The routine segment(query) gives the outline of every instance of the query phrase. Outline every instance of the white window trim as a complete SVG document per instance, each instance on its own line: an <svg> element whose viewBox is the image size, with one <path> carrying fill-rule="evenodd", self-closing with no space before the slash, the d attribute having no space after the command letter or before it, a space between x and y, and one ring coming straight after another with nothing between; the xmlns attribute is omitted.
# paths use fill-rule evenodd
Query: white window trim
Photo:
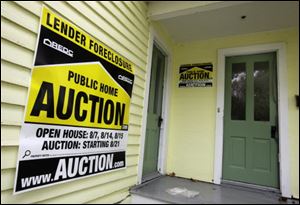
<svg viewBox="0 0 300 205"><path fill-rule="evenodd" d="M225 59L227 56L244 55L262 53L275 51L277 54L277 64L278 86L278 112L279 134L279 156L280 166L279 170L280 174L280 188L282 196L290 198L291 197L290 186L289 152L288 133L288 89L287 78L286 55L286 47L284 43L275 43L271 44L266 44L232 48L220 49L218 51L217 92L217 102L216 125L214 171L214 184L221 184L222 174L223 144L223 127L224 105L224 96L225 66Z"/></svg>
<svg viewBox="0 0 300 205"><path fill-rule="evenodd" d="M162 116L163 120L160 131L159 153L158 156L158 171L161 175L166 173L166 166L167 146L168 126L167 128L168 122L169 110L169 106L170 92L171 70L172 66L171 61L172 54L170 48L166 45L162 39L152 26L150 26L148 49L148 55L147 62L148 62L146 70L146 82L145 93L143 114L142 119L142 123L140 145L140 149L138 167L138 180L137 184L142 184L142 176L144 157L145 140L147 120L147 115L149 94L151 74L153 45L154 43L159 46L159 47L166 56L164 79L163 99L162 106Z"/></svg>

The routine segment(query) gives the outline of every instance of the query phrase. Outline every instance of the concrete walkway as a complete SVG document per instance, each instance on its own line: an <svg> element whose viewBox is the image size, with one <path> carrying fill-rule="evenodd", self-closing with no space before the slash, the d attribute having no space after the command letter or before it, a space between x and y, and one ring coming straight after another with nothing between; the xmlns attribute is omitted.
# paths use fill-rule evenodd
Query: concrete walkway
<svg viewBox="0 0 300 205"><path fill-rule="evenodd" d="M182 178L166 176L162 176L144 184L132 188L130 192L132 196L132 203L160 203L187 204L295 204L295 203L299 204L299 200L293 200L289 199L285 201L282 200L279 193L268 191L264 191L251 188L247 188L234 185L216 185Z"/></svg>

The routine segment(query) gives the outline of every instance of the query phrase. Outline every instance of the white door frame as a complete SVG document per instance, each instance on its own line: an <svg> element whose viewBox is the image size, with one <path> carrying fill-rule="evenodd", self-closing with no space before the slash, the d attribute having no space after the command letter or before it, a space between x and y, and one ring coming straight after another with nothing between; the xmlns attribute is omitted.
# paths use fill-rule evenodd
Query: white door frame
<svg viewBox="0 0 300 205"><path fill-rule="evenodd" d="M288 83L287 78L286 55L286 47L284 43L275 43L271 44L265 44L242 47L219 49L218 52L218 60L217 83L217 101L216 124L215 147L214 170L214 184L221 184L222 174L223 145L223 127L224 105L225 60L226 57L231 56L255 54L270 52L276 52L277 54L278 97L278 112L279 134L279 159L280 163L279 167L280 179L280 188L282 196L290 198L291 197L290 186L289 152L288 133Z"/></svg>
<svg viewBox="0 0 300 205"><path fill-rule="evenodd" d="M150 31L148 47L148 53L146 73L146 82L144 104L143 108L142 125L141 132L140 149L138 167L138 184L142 184L142 176L144 156L145 140L146 135L147 115L149 94L151 74L152 58L153 44L155 43L165 55L166 57L164 76L163 92L162 109L162 116L163 120L161 125L160 134L159 146L158 161L157 167L160 174L165 174L166 172L167 138L167 133L168 129L167 127L168 123L169 109L170 90L171 70L172 66L171 61L172 54L169 48L162 39L152 26L150 26Z"/></svg>

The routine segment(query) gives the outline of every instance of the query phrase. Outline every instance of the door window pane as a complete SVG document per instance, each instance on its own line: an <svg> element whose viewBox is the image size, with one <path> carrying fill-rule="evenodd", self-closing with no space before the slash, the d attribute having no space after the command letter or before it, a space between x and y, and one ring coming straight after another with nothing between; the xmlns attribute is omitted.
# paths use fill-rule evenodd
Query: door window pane
<svg viewBox="0 0 300 205"><path fill-rule="evenodd" d="M255 62L254 65L254 74L253 72L254 78L254 120L257 121L269 121L269 115L270 111L269 104L269 62Z"/></svg>
<svg viewBox="0 0 300 205"><path fill-rule="evenodd" d="M234 120L245 120L246 106L246 64L244 63L236 63L232 64L232 68L231 89L231 119Z"/></svg>

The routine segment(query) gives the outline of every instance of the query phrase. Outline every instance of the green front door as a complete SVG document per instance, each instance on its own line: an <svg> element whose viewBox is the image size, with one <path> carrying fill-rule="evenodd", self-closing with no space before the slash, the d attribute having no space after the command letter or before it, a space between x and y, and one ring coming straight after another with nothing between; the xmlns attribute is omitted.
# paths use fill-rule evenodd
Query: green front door
<svg viewBox="0 0 300 205"><path fill-rule="evenodd" d="M278 163L278 137L277 114L277 92L276 63L276 53L261 54L229 57L226 58L225 87L224 126L223 157L223 171L222 176L223 180L235 181L265 186L279 188Z"/></svg>
<svg viewBox="0 0 300 205"><path fill-rule="evenodd" d="M162 120L161 116L162 112L163 87L164 72L165 64L165 56L154 43L153 48L152 62L151 73L150 87L149 94L148 107L147 116L147 120L146 135L144 152L143 171L143 179L147 179L150 178L158 173L157 165L158 161L159 143L160 127Z"/></svg>

